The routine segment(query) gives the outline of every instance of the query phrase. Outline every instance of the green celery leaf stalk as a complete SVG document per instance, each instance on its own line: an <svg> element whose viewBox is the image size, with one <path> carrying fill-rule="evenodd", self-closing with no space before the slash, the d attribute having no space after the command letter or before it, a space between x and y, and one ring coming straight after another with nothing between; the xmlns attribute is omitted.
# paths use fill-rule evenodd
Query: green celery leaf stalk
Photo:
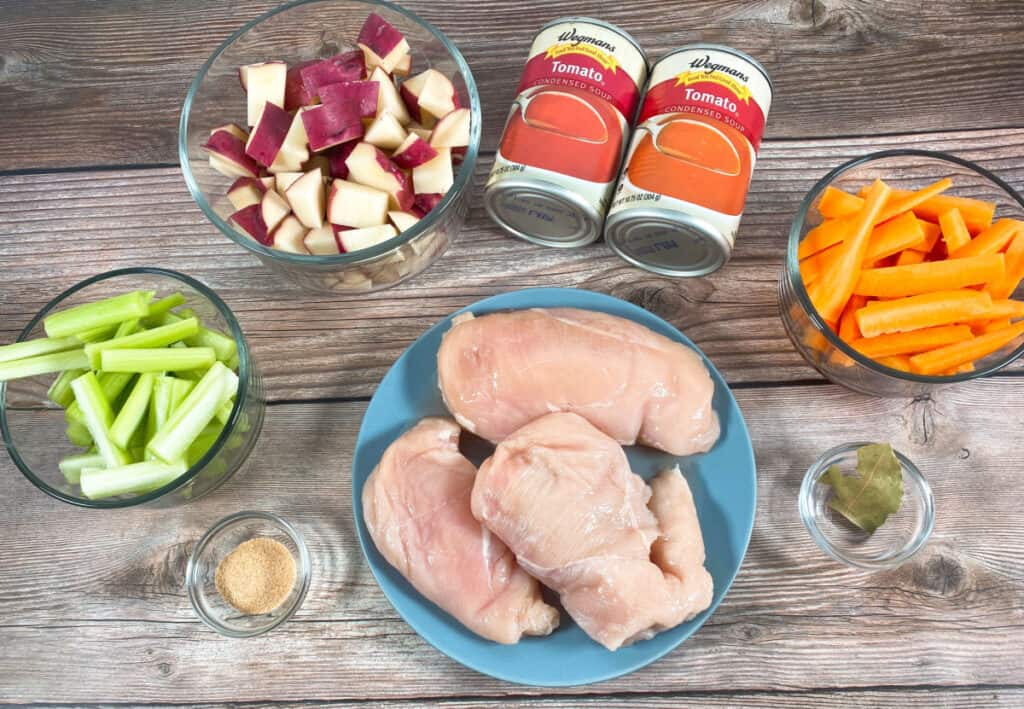
<svg viewBox="0 0 1024 709"><path fill-rule="evenodd" d="M207 425L214 419L218 409L236 393L238 384L238 377L222 363L215 362L165 424L148 443L147 451L166 463L183 459L189 448Z"/></svg>
<svg viewBox="0 0 1024 709"><path fill-rule="evenodd" d="M90 365L83 349L75 349L16 360L0 364L0 382L46 374L60 372L70 369L85 369Z"/></svg>
<svg viewBox="0 0 1024 709"><path fill-rule="evenodd" d="M151 321L158 317L163 315L172 309L185 303L185 298L183 294L178 291L164 298L149 304L149 312L147 319Z"/></svg>
<svg viewBox="0 0 1024 709"><path fill-rule="evenodd" d="M142 329L141 320L137 318L120 323L114 333L113 339L123 338L136 333Z"/></svg>
<svg viewBox="0 0 1024 709"><path fill-rule="evenodd" d="M183 461L167 464L155 461L146 461L104 469L86 468L81 471L80 482L82 493L90 499L101 499L119 495L144 493L161 487L173 481L186 472L187 468Z"/></svg>
<svg viewBox="0 0 1024 709"><path fill-rule="evenodd" d="M67 409L74 401L74 395L70 388L70 384L72 380L85 373L86 369L70 369L63 372L56 378L47 391L47 396L49 400L61 407Z"/></svg>
<svg viewBox="0 0 1024 709"><path fill-rule="evenodd" d="M114 444L123 449L127 449L131 438L141 422L146 415L153 390L155 375L151 373L143 373L139 377L129 396L117 414L110 429L110 437Z"/></svg>
<svg viewBox="0 0 1024 709"><path fill-rule="evenodd" d="M101 354L101 369L108 372L146 372L177 371L208 368L217 360L213 348L190 348L128 349L103 350Z"/></svg>
<svg viewBox="0 0 1024 709"><path fill-rule="evenodd" d="M160 348L182 340L198 332L199 328L197 319L193 318L166 325L93 344L86 345L85 349L93 369L99 369L102 363L101 356L104 351L118 349L131 349Z"/></svg>
<svg viewBox="0 0 1024 709"><path fill-rule="evenodd" d="M132 381L134 374L126 373L100 372L97 377L104 395L108 402L114 402ZM84 419L80 407L77 402L73 402L65 411L65 420L83 423Z"/></svg>
<svg viewBox="0 0 1024 709"><path fill-rule="evenodd" d="M84 424L92 437L98 452L102 455L107 467L126 465L129 461L127 454L113 443L109 436L109 429L115 419L110 404L93 372L89 372L72 381L71 386L84 419Z"/></svg>
<svg viewBox="0 0 1024 709"><path fill-rule="evenodd" d="M49 337L64 337L85 331L105 326L116 325L127 320L145 317L148 313L148 300L151 296L142 291L134 291L102 300L83 304L52 314L44 319L44 329Z"/></svg>
<svg viewBox="0 0 1024 709"><path fill-rule="evenodd" d="M199 319L199 330L197 334L184 340L185 344L191 347L211 347L215 350L218 360L227 363L237 356L237 345L233 338L217 330L206 328ZM190 309L183 309L177 313L167 313L158 321L162 324L166 324L186 318L194 318L198 320L198 316ZM237 365L232 368L237 370Z"/></svg>
<svg viewBox="0 0 1024 709"><path fill-rule="evenodd" d="M69 456L59 461L58 466L68 483L75 484L79 483L82 470L86 468L103 468L105 461L100 453L90 452Z"/></svg>
<svg viewBox="0 0 1024 709"><path fill-rule="evenodd" d="M94 342L102 341L113 337L118 327L116 324L112 326L104 326L80 332L75 334L75 338L83 344L88 344Z"/></svg>
<svg viewBox="0 0 1024 709"><path fill-rule="evenodd" d="M71 421L67 423L66 432L66 437L72 444L83 447L87 447L92 446L93 440L90 433L83 423L76 421Z"/></svg>
<svg viewBox="0 0 1024 709"><path fill-rule="evenodd" d="M9 362L64 351L81 347L81 343L77 338L71 337L61 338L40 338L14 343L0 347L0 363Z"/></svg>

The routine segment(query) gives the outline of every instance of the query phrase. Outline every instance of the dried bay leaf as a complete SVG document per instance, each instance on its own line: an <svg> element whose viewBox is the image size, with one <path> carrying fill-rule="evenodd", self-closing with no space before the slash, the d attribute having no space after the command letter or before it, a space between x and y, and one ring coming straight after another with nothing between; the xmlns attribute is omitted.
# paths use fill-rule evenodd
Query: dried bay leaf
<svg viewBox="0 0 1024 709"><path fill-rule="evenodd" d="M902 468L889 444L871 444L857 449L856 475L844 475L838 466L832 465L818 481L833 488L834 493L827 505L859 528L871 534L886 521L888 516L899 510L903 494Z"/></svg>

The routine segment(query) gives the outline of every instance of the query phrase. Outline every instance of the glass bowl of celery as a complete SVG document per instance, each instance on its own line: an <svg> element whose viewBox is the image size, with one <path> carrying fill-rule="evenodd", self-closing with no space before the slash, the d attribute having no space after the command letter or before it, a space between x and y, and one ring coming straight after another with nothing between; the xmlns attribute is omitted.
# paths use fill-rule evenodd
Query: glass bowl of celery
<svg viewBox="0 0 1024 709"><path fill-rule="evenodd" d="M265 409L262 382L238 322L226 304L204 284L185 275L160 268L130 268L108 272L82 281L51 300L26 326L15 343L0 346L0 428L9 456L29 481L54 498L82 507L117 508L146 504L169 506L186 503L216 489L239 470L259 437Z"/></svg>

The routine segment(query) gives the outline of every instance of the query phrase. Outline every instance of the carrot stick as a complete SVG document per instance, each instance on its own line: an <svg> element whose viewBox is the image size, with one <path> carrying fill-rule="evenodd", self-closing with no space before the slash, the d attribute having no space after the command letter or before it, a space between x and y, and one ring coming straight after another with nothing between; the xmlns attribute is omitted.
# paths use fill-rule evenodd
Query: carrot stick
<svg viewBox="0 0 1024 709"><path fill-rule="evenodd" d="M975 369L974 364L969 362L945 371L940 374L943 376L953 376L959 374L973 372Z"/></svg>
<svg viewBox="0 0 1024 709"><path fill-rule="evenodd" d="M994 299L1003 299L1011 297L1024 279L1024 231L1019 231L1005 252L1007 275L998 282L990 284L986 289Z"/></svg>
<svg viewBox="0 0 1024 709"><path fill-rule="evenodd" d="M967 289L927 293L894 300L870 302L856 313L857 322L864 337L872 337L890 333L907 331L974 320L985 316L992 307L991 297L987 293Z"/></svg>
<svg viewBox="0 0 1024 709"><path fill-rule="evenodd" d="M1003 299L999 300L994 300L991 308L987 311L983 317L986 320L1002 318L1019 319L1024 318L1024 301L1013 300L1009 299Z"/></svg>
<svg viewBox="0 0 1024 709"><path fill-rule="evenodd" d="M999 281L1005 276L1005 256L1000 253L953 260L930 262L885 268L862 270L853 292L860 295L883 297L902 297L943 290L950 290Z"/></svg>
<svg viewBox="0 0 1024 709"><path fill-rule="evenodd" d="M976 236L968 243L954 252L949 253L951 259L960 259L970 256L996 253L1004 249L1021 229L1024 228L1024 222L1011 219L1001 219L993 225Z"/></svg>
<svg viewBox="0 0 1024 709"><path fill-rule="evenodd" d="M828 283L828 290L824 295L820 311L826 320L837 321L843 308L853 293L868 246L873 226L889 195L890 187L880 180L876 180L867 194L863 209L851 218L848 235L843 244L841 255L831 269L822 274L820 283Z"/></svg>
<svg viewBox="0 0 1024 709"><path fill-rule="evenodd" d="M869 268L875 262L886 258L924 242L924 233L919 221L909 211L877 227L872 230L862 267ZM821 274L830 270L841 254L841 244L834 244L826 249L802 261L800 267L805 286L816 281Z"/></svg>
<svg viewBox="0 0 1024 709"><path fill-rule="evenodd" d="M842 244L835 244L827 249L801 261L800 262L800 271L805 287L809 286L816 281L817 281L824 269L838 253Z"/></svg>
<svg viewBox="0 0 1024 709"><path fill-rule="evenodd" d="M864 199L829 185L824 190L818 204L818 211L824 218L839 218L855 213L863 207Z"/></svg>
<svg viewBox="0 0 1024 709"><path fill-rule="evenodd" d="M922 189L897 197L890 194L889 202L885 206L878 216L878 222L886 221L905 211L912 210L951 187L953 183L950 178L944 178Z"/></svg>
<svg viewBox="0 0 1024 709"><path fill-rule="evenodd" d="M1009 317L989 320L971 322L971 329L974 334L978 335L983 334L997 330L1003 329L1012 325L1012 321Z"/></svg>
<svg viewBox="0 0 1024 709"><path fill-rule="evenodd" d="M953 208L957 208L961 213L971 233L977 233L988 228L992 223L996 207L996 203L975 199L949 195L938 195L927 199L912 209L919 218L937 223L939 215ZM893 190L892 199L898 199L903 198L913 193L907 190ZM861 190L862 195L866 192L866 188Z"/></svg>
<svg viewBox="0 0 1024 709"><path fill-rule="evenodd" d="M862 296L854 295L850 299L844 309L839 322L838 336L848 344L862 337L855 317L855 312L867 304L867 299Z"/></svg>
<svg viewBox="0 0 1024 709"><path fill-rule="evenodd" d="M915 372L926 375L931 375L951 369L967 363L972 363L999 350L1016 339L1024 333L1024 323L1018 323L1007 328L976 336L970 340L949 345L910 357L912 367Z"/></svg>
<svg viewBox="0 0 1024 709"><path fill-rule="evenodd" d="M897 355L915 354L957 342L968 340L973 336L971 328L965 325L946 325L907 332L887 334L869 338L860 338L850 343L853 348L873 359Z"/></svg>
<svg viewBox="0 0 1024 709"><path fill-rule="evenodd" d="M971 241L971 236L959 209L955 208L942 213L939 217L939 223L943 237L949 253L953 253Z"/></svg>
<svg viewBox="0 0 1024 709"><path fill-rule="evenodd" d="M817 253L844 240L848 226L846 219L829 219L816 226L807 233L798 248L798 255L801 260Z"/></svg>
<svg viewBox="0 0 1024 709"><path fill-rule="evenodd" d="M924 262L926 256L926 252L918 251L914 249L907 249L901 253L896 263L896 266L902 266L914 264L918 264Z"/></svg>
<svg viewBox="0 0 1024 709"><path fill-rule="evenodd" d="M900 370L900 371L911 372L911 365L909 357L902 355L893 355L895 356L881 357L876 359L875 361L890 368Z"/></svg>
<svg viewBox="0 0 1024 709"><path fill-rule="evenodd" d="M933 250L941 235L941 229L939 225L935 223L919 219L919 224L925 234L925 241L920 245L913 248L920 251L925 254L929 253Z"/></svg>

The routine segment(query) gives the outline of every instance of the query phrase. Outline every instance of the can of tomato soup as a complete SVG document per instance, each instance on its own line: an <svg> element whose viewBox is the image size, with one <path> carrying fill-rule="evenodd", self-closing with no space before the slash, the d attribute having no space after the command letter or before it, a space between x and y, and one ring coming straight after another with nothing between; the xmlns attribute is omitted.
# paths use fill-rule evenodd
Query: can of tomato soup
<svg viewBox="0 0 1024 709"><path fill-rule="evenodd" d="M495 222L511 234L539 244L562 247L575 247L595 241L600 235L647 72L646 56L626 32L602 21L578 16L555 20L541 28L533 43L484 193L485 207Z"/></svg>
<svg viewBox="0 0 1024 709"><path fill-rule="evenodd" d="M654 65L634 133L604 229L606 242L624 259L644 269L668 276L701 276L717 270L730 259L773 93L772 84L764 67L750 56L729 47L707 44L686 45L662 58Z"/></svg>

